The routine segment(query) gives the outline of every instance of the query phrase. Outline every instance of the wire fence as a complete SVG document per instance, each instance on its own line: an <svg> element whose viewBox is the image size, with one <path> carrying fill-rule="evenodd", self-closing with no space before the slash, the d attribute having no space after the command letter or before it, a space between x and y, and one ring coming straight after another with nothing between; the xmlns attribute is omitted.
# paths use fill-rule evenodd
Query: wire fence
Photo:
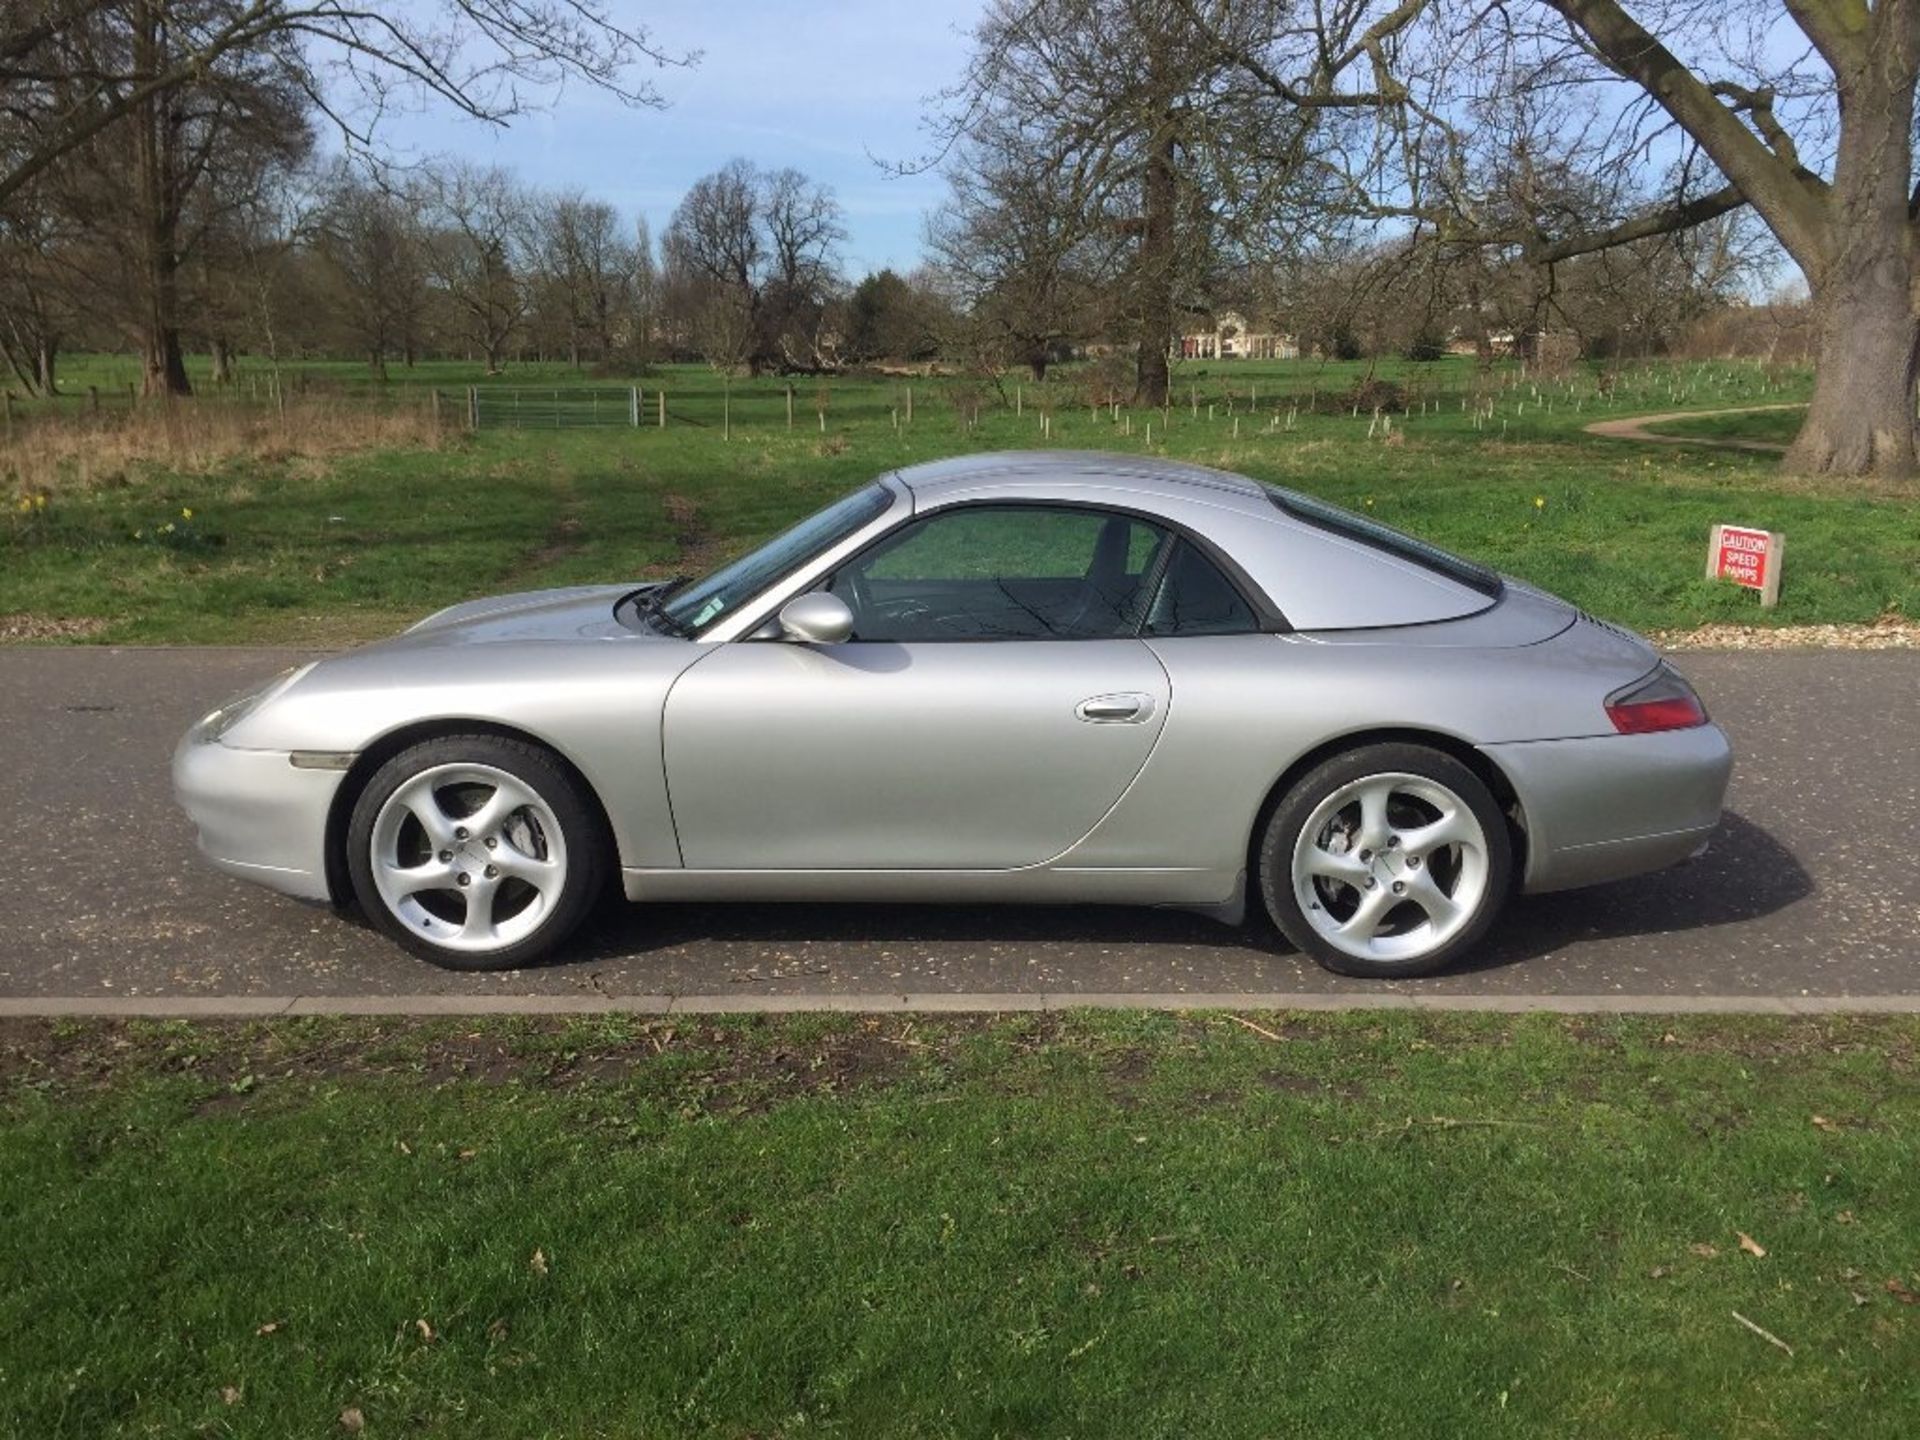
<svg viewBox="0 0 1920 1440"><path fill-rule="evenodd" d="M687 429L719 435L945 426L964 434L993 419L1001 432L1025 427L1041 440L1087 432L1087 426L1150 439L1198 421L1214 422L1233 435L1292 430L1309 416L1344 417L1369 430L1391 430L1404 421L1451 415L1496 435L1531 417L1749 403L1805 393L1805 368L1735 361L1580 366L1552 377L1519 365L1487 371L1463 365L1327 366L1301 361L1245 368L1224 364L1180 370L1163 406L1134 405L1129 380L1093 366L1069 368L1039 383L1024 375L890 375L717 377L711 371L668 368L623 384L434 381L424 377L390 381L298 372L244 374L224 386L203 385L189 398L151 397L124 383L68 385L55 397L18 396L0 385L0 444L53 416L102 425L172 414L291 416L327 411L391 414L409 410L436 428L495 431L632 430L642 433Z"/></svg>

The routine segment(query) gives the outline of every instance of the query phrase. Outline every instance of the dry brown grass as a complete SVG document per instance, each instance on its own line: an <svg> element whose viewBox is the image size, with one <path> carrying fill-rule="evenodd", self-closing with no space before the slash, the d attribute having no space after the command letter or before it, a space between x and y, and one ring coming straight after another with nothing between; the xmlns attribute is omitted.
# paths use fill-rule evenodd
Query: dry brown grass
<svg viewBox="0 0 1920 1440"><path fill-rule="evenodd" d="M375 449L437 449L455 439L454 417L445 415L439 424L425 405L372 405L329 398L290 399L284 409L219 399L190 399L144 404L130 411L38 415L17 420L10 443L0 444L0 494L53 494L130 483L152 469L204 476L240 458L261 463L318 462L343 453Z"/></svg>

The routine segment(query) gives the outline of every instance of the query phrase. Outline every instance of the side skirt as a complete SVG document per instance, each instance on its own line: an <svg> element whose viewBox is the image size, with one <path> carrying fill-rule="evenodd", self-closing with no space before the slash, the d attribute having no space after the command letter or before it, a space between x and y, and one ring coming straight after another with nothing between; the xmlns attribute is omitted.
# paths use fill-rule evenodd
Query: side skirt
<svg viewBox="0 0 1920 1440"><path fill-rule="evenodd" d="M1068 903L1168 906L1201 909L1224 919L1245 908L1241 876L1205 868L1135 867L1036 867L1009 871L890 870L735 870L623 869L624 892L632 901L669 900Z"/></svg>

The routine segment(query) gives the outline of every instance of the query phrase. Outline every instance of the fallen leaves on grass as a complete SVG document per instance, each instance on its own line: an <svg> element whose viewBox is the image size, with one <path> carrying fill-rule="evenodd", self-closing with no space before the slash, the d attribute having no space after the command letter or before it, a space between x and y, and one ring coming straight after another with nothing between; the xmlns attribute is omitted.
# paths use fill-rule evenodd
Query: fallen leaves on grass
<svg viewBox="0 0 1920 1440"><path fill-rule="evenodd" d="M1747 1233L1737 1231L1736 1233L1740 1249L1756 1258L1764 1258L1768 1253L1766 1249Z"/></svg>
<svg viewBox="0 0 1920 1440"><path fill-rule="evenodd" d="M1690 1252L1696 1256L1709 1259L1718 1257L1718 1247L1708 1242L1695 1242L1689 1246Z"/></svg>
<svg viewBox="0 0 1920 1440"><path fill-rule="evenodd" d="M1911 1289L1899 1277L1892 1277L1886 1280L1884 1287L1887 1293L1902 1304L1911 1305L1920 1304L1920 1294Z"/></svg>
<svg viewBox="0 0 1920 1440"><path fill-rule="evenodd" d="M362 1411L356 1407L347 1407L340 1412L339 1423L342 1428L350 1433L361 1433L365 1427L365 1420Z"/></svg>
<svg viewBox="0 0 1920 1440"><path fill-rule="evenodd" d="M229 1407L238 1405L242 1398L242 1392L238 1386L228 1385L221 1388L220 1395L223 1403Z"/></svg>
<svg viewBox="0 0 1920 1440"><path fill-rule="evenodd" d="M1815 1127L1830 1132L1837 1131L1841 1128L1836 1122L1825 1116L1817 1114L1811 1116L1811 1122Z"/></svg>
<svg viewBox="0 0 1920 1440"><path fill-rule="evenodd" d="M549 1274L549 1263L541 1248L536 1248L529 1261L529 1268L536 1274L543 1277Z"/></svg>
<svg viewBox="0 0 1920 1440"><path fill-rule="evenodd" d="M436 1332L430 1322L424 1318L418 1318L414 1323L423 1343L432 1344L436 1338Z"/></svg>
<svg viewBox="0 0 1920 1440"><path fill-rule="evenodd" d="M269 1336L277 1332L285 1322L274 1320L263 1323L257 1327L255 1332L256 1336Z"/></svg>

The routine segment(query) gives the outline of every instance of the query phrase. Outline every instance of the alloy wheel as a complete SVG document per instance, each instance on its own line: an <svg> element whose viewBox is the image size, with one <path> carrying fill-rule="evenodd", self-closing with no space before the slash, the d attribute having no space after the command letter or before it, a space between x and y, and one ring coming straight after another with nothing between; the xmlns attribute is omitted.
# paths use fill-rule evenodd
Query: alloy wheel
<svg viewBox="0 0 1920 1440"><path fill-rule="evenodd" d="M568 860L562 828L552 806L525 782L495 766L468 763L433 766L408 779L385 801L375 819L369 842L372 879L385 906L410 931L446 949L479 954L503 949L530 936L552 914L566 884Z"/></svg>
<svg viewBox="0 0 1920 1440"><path fill-rule="evenodd" d="M1446 786L1422 775L1387 773L1361 777L1337 788L1315 808L1300 831L1293 850L1291 876L1294 897L1307 921L1325 941L1346 955L1366 961L1412 961L1440 949L1472 923L1489 894L1490 865L1487 835L1470 805Z"/></svg>

